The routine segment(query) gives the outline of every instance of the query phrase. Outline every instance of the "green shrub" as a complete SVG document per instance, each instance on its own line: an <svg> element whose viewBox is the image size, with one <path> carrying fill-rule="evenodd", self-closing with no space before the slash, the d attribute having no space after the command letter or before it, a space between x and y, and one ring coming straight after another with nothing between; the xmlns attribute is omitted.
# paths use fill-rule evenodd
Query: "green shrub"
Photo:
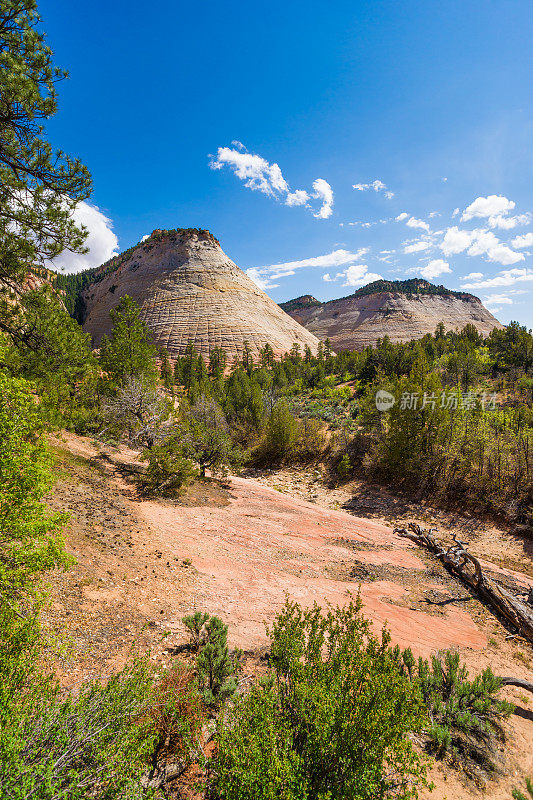
<svg viewBox="0 0 533 800"><path fill-rule="evenodd" d="M148 493L165 496L169 496L175 494L181 490L198 474L191 460L184 457L182 444L180 436L172 436L142 453L141 459L148 462L146 471L141 481L144 490Z"/></svg>
<svg viewBox="0 0 533 800"><path fill-rule="evenodd" d="M318 458L324 449L325 445L325 439L322 427L317 420L306 418L298 419L298 426L297 439L293 449L292 455L294 460L305 462Z"/></svg>
<svg viewBox="0 0 533 800"><path fill-rule="evenodd" d="M79 435L86 436L94 435L102 428L102 416L99 408L95 406L91 407L79 404L70 411L68 418L65 420L67 429L73 431Z"/></svg>
<svg viewBox="0 0 533 800"><path fill-rule="evenodd" d="M345 453L340 460L337 466L337 473L341 479L346 479L352 473L353 467L349 455Z"/></svg>
<svg viewBox="0 0 533 800"><path fill-rule="evenodd" d="M296 444L298 435L298 424L286 401L282 400L277 403L273 409L267 424L266 435L263 447L263 452L267 459L273 462L282 460L290 454Z"/></svg>
<svg viewBox="0 0 533 800"><path fill-rule="evenodd" d="M526 778L525 782L527 791L529 796L529 799L520 789L513 789L512 794L514 800L528 800L533 797L533 782L530 778Z"/></svg>
<svg viewBox="0 0 533 800"><path fill-rule="evenodd" d="M186 616L181 619L191 635L191 646L193 650L198 651L205 640L205 624L209 619L210 615L207 613L197 611L192 615Z"/></svg>
<svg viewBox="0 0 533 800"><path fill-rule="evenodd" d="M147 661L137 660L104 683L93 681L82 685L77 694L62 695L55 681L35 677L13 696L10 703L0 708L0 784L3 796L12 800L69 800L96 796L101 800L124 800L140 796L139 779L163 755L174 754L181 757L188 752L199 732L202 716L198 699L194 693L192 678L175 671L168 672L160 680Z"/></svg>
<svg viewBox="0 0 533 800"><path fill-rule="evenodd" d="M43 435L45 430L38 405L26 381L7 377L0 373L0 509L0 684L3 658L14 649L20 635L23 643L33 624L37 624L37 613L42 597L41 579L43 572L57 567L64 568L73 563L73 559L66 554L59 531L68 516L50 513L42 500L52 485L51 459Z"/></svg>
<svg viewBox="0 0 533 800"><path fill-rule="evenodd" d="M227 641L228 626L224 624L219 617L197 611L192 615L183 617L183 622L188 629L191 637L192 648L198 653L196 663L198 674L198 682L201 694L206 704L212 706L219 704L234 693L237 687L235 675L239 667L240 651L237 651L230 657Z"/></svg>
<svg viewBox="0 0 533 800"><path fill-rule="evenodd" d="M428 749L434 754L441 757L448 753L455 755L474 755L477 761L484 761L490 767L490 749L495 736L500 732L500 721L511 714L514 706L497 698L496 694L503 684L488 667L470 681L467 667L461 663L459 653L449 651L433 656L430 662L420 657L417 663L409 649L402 654L401 659L406 673L420 686L425 704L430 717L430 724L428 728ZM399 652L396 648L396 658Z"/></svg>
<svg viewBox="0 0 533 800"><path fill-rule="evenodd" d="M269 631L272 669L267 679L236 700L220 717L218 729L218 752L212 764L211 792L219 800L297 800L301 798L367 800L416 797L416 784L424 780L425 764L415 752L407 734L421 729L425 718L418 689L399 669L390 649L388 634L383 630L380 640L372 634L369 623L360 613L360 600L322 614L319 606L306 610L288 600Z"/></svg>

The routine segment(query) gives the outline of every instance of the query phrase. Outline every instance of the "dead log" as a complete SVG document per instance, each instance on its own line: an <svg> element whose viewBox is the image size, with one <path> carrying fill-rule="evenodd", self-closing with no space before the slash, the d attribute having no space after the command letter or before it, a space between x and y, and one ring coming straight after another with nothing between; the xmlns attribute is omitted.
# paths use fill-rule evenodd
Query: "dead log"
<svg viewBox="0 0 533 800"><path fill-rule="evenodd" d="M492 579L484 575L479 561L467 551L465 544L453 537L454 544L445 550L435 538L431 529L427 531L414 523L409 523L407 528L396 528L395 533L410 540L436 554L447 569L462 580L466 584L477 592L480 597L519 632L524 638L533 644L533 608Z"/></svg>
<svg viewBox="0 0 533 800"><path fill-rule="evenodd" d="M533 693L533 683L520 679L512 677L500 677L503 686L508 685L515 686L523 689L532 693Z"/></svg>

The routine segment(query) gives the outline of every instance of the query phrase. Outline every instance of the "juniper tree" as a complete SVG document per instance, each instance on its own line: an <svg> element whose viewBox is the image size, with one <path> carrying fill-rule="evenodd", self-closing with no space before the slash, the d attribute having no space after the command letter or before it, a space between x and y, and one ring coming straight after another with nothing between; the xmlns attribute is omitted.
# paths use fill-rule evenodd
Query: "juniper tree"
<svg viewBox="0 0 533 800"><path fill-rule="evenodd" d="M79 405L80 400L90 406L94 406L97 374L97 365L90 346L90 338L68 314L56 294L49 287L27 293L21 298L20 313L24 323L41 344L37 350L28 341L17 339L6 353L5 360L10 372L32 382L41 396L41 408L47 408L56 418L58 412L68 419Z"/></svg>

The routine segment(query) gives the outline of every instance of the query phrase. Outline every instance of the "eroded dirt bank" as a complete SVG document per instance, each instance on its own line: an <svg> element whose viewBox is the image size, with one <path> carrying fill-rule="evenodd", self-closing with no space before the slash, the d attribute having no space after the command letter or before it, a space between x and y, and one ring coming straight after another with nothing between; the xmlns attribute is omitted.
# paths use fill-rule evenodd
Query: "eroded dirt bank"
<svg viewBox="0 0 533 800"><path fill-rule="evenodd" d="M450 647L459 649L470 667L478 670L490 664L496 673L533 679L531 649L508 636L508 631L430 556L393 534L390 513L356 516L338 508L349 500L349 490L327 490L315 474L305 483L287 473L228 478L227 482L195 486L181 502L142 500L124 475L135 463L136 453L123 449L116 453L96 446L86 439L66 434L56 445L59 463L58 480L51 502L54 507L71 511L72 519L66 534L69 549L79 561L70 573L53 576L52 604L48 620L63 630L73 652L58 663L64 684L72 686L85 676L109 673L126 660L135 641L140 648L152 647L153 658L167 664L175 648L186 639L180 617L198 608L220 616L229 624L230 644L248 651L246 669L253 670L254 655L266 644L265 625L282 605L286 595L306 605L314 602L342 604L360 588L366 613L378 628L387 623L394 641L423 655ZM520 707L510 722L506 774L485 796L506 799L522 774L533 774L533 704L527 695L507 687L505 696ZM507 580L525 585L528 579L516 570L526 558L517 543L511 543L508 560L495 550L491 568L505 574ZM475 796L479 790L464 784L456 774L437 769L435 798ZM483 539L473 524L474 546ZM491 556L488 545L480 555ZM422 512L409 517L422 519Z"/></svg>

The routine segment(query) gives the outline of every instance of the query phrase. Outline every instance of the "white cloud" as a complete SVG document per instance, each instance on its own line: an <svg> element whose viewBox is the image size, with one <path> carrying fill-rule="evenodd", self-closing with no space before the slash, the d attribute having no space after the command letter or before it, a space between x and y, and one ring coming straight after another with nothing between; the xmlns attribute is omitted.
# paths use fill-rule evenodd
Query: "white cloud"
<svg viewBox="0 0 533 800"><path fill-rule="evenodd" d="M524 260L524 255L520 253L516 253L506 245L502 244L496 236L492 232L477 229L472 232L473 235L471 244L467 251L468 255L473 256L478 256L486 255L489 260L507 266Z"/></svg>
<svg viewBox="0 0 533 800"><path fill-rule="evenodd" d="M366 191L372 189L376 192L383 191L386 198L391 200L394 196L394 192L388 190L386 185L382 180L376 179L369 183L357 183L352 185L352 188L359 191Z"/></svg>
<svg viewBox="0 0 533 800"><path fill-rule="evenodd" d="M442 274L451 272L448 262L442 259L434 259L428 263L425 267L420 270L420 272L424 278L430 280Z"/></svg>
<svg viewBox="0 0 533 800"><path fill-rule="evenodd" d="M261 273L266 273L270 274L282 271L293 270L312 267L326 268L337 267L341 266L355 260L359 260L364 255L368 252L368 248L361 248L354 252L342 249L335 250L325 255L294 261L278 264L265 266L260 268Z"/></svg>
<svg viewBox="0 0 533 800"><path fill-rule="evenodd" d="M486 219L490 228L500 228L506 230L510 230L519 225L528 224L533 216L529 213L513 216L509 216L509 212L515 208L515 202L501 195L491 195L486 197L478 197L465 209L461 217L461 221L468 221L477 218Z"/></svg>
<svg viewBox="0 0 533 800"><path fill-rule="evenodd" d="M343 273L339 273L338 277L343 276L345 279L344 286L360 287L374 281L382 279L380 274L369 272L366 264L350 265Z"/></svg>
<svg viewBox="0 0 533 800"><path fill-rule="evenodd" d="M286 206L295 206L304 205L308 202L309 198L308 193L304 190L297 190L294 192L289 192L286 197L285 202Z"/></svg>
<svg viewBox="0 0 533 800"><path fill-rule="evenodd" d="M425 221L411 217L406 221L406 226L413 228L427 230L425 231L429 232L429 225Z"/></svg>
<svg viewBox="0 0 533 800"><path fill-rule="evenodd" d="M452 213L452 217L456 217L460 212L460 210L457 206Z"/></svg>
<svg viewBox="0 0 533 800"><path fill-rule="evenodd" d="M421 240L405 246L403 252L406 254L424 251L431 247L431 243L425 240Z"/></svg>
<svg viewBox="0 0 533 800"><path fill-rule="evenodd" d="M254 268L250 268L245 271L248 276L260 289L265 290L269 288L276 288L279 284L272 283L270 276L263 277L260 273L258 269Z"/></svg>
<svg viewBox="0 0 533 800"><path fill-rule="evenodd" d="M313 183L313 188L315 191L312 197L322 200L322 205L318 212L313 214L316 218L326 219L330 217L332 213L333 201L334 196L330 184L322 178L318 178Z"/></svg>
<svg viewBox="0 0 533 800"><path fill-rule="evenodd" d="M466 251L469 256L486 256L488 260L499 263L505 266L524 260L524 255L516 252L499 240L491 231L481 228L470 231L461 230L456 225L447 230L443 240L440 245L441 249L446 256L460 253Z"/></svg>
<svg viewBox="0 0 533 800"><path fill-rule="evenodd" d="M279 200L288 206L304 206L312 210L315 217L321 219L326 219L331 216L333 205L333 191L329 183L320 177L313 182L313 194L300 188L292 192L277 163L270 163L262 157L256 154L249 153L241 142L233 141L234 147L219 147L216 156L210 156L209 167L214 170L220 170L225 166L229 167L244 184L248 188ZM323 203L318 210L314 211L310 203L310 199L318 199Z"/></svg>
<svg viewBox="0 0 533 800"><path fill-rule="evenodd" d="M484 274L480 272L473 272L461 278L461 281L470 280L478 280L483 278Z"/></svg>
<svg viewBox="0 0 533 800"><path fill-rule="evenodd" d="M500 215L490 217L488 221L491 228L499 228L508 230L516 227L519 225L528 225L532 218L531 214L527 213L509 217L508 216Z"/></svg>
<svg viewBox="0 0 533 800"><path fill-rule="evenodd" d="M533 246L533 232L527 232L527 233L516 237L512 240L511 245L515 248L519 249L531 246Z"/></svg>
<svg viewBox="0 0 533 800"><path fill-rule="evenodd" d="M411 228L424 230L428 232L430 231L429 225L424 221L411 216L405 212L400 213L395 219L395 220L400 222L405 221L407 226Z"/></svg>
<svg viewBox="0 0 533 800"><path fill-rule="evenodd" d="M513 305L513 300L506 295L500 294L494 294L488 296L484 298L484 303L487 307L497 305Z"/></svg>
<svg viewBox="0 0 533 800"><path fill-rule="evenodd" d="M326 282L333 282L336 280L337 276L333 277L328 273L325 273L322 277L322 279Z"/></svg>
<svg viewBox="0 0 533 800"><path fill-rule="evenodd" d="M474 280L470 283L464 284L463 289L478 289L504 287L511 286L518 282L529 281L533 281L533 270L526 268L512 268L510 269L501 271L498 275L493 278L482 280Z"/></svg>
<svg viewBox="0 0 533 800"><path fill-rule="evenodd" d="M470 232L464 230L460 230L456 225L447 230L443 240L440 246L443 252L447 256L457 254L462 252L471 244L471 236Z"/></svg>
<svg viewBox="0 0 533 800"><path fill-rule="evenodd" d="M55 270L66 273L76 273L89 268L99 266L118 253L118 239L112 228L112 222L99 208L84 201L80 201L73 213L73 219L77 225L84 225L88 230L88 235L84 245L90 249L86 254L77 254L65 251L46 265Z"/></svg>
<svg viewBox="0 0 533 800"><path fill-rule="evenodd" d="M318 268L325 269L338 268L362 258L368 252L368 248L360 248L354 252L343 249L338 249L324 255L300 260L247 269L246 274L262 289L274 288L279 285L273 281L294 275L296 270L308 268Z"/></svg>
<svg viewBox="0 0 533 800"><path fill-rule="evenodd" d="M218 147L217 156L211 158L210 167L215 170L220 170L226 165L232 169L238 178L244 182L245 186L271 196L289 192L288 186L277 163L271 164L260 156L227 147Z"/></svg>
<svg viewBox="0 0 533 800"><path fill-rule="evenodd" d="M488 218L502 215L507 215L510 210L514 209L516 203L503 196L497 195L492 195L485 197L478 197L465 209L460 220L467 221L476 218Z"/></svg>

